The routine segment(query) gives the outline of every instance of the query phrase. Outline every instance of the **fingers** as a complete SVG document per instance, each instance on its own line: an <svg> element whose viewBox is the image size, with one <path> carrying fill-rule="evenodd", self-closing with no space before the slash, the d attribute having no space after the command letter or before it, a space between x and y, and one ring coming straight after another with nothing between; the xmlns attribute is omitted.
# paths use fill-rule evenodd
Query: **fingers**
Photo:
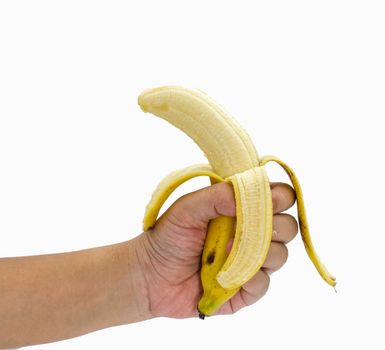
<svg viewBox="0 0 385 350"><path fill-rule="evenodd" d="M268 289L270 281L269 275L263 270L259 270L250 280L243 285L239 292L234 295L229 301L222 305L216 313L216 315L229 314L235 313L239 310L256 302L264 296Z"/></svg>
<svg viewBox="0 0 385 350"><path fill-rule="evenodd" d="M276 271L284 265L288 258L288 250L286 246L282 243L275 242L271 242L271 244L265 261L263 265L263 268L268 270L268 271L272 272Z"/></svg>
<svg viewBox="0 0 385 350"><path fill-rule="evenodd" d="M284 265L288 257L288 252L286 246L282 243L272 242L270 246L269 252L262 269L259 270L250 280L245 283L237 294L217 312L220 314L225 314L237 312L239 310L256 302L261 298L262 298L267 291L270 283L270 279L269 274L277 270Z"/></svg>
<svg viewBox="0 0 385 350"><path fill-rule="evenodd" d="M295 203L296 197L293 188L287 184L283 183L271 183L273 207L274 216L273 217L273 236L268 253L262 268L250 280L244 284L238 293L218 311L218 314L235 312L244 307L252 304L259 300L267 291L269 286L270 280L269 274L276 271L284 265L288 258L288 250L284 243L291 241L298 232L298 226L296 220L290 214L278 214L288 209ZM226 246L226 251L230 252L233 242L231 239Z"/></svg>
<svg viewBox="0 0 385 350"><path fill-rule="evenodd" d="M272 241L274 242L287 243L294 239L298 231L298 224L296 220L293 216L283 213L285 214L275 214L273 217L273 226ZM233 244L233 240L230 240L226 246L226 253L230 253Z"/></svg>
<svg viewBox="0 0 385 350"><path fill-rule="evenodd" d="M176 220L186 226L200 228L205 228L210 220L215 218L221 215L226 216L235 216L236 211L234 193L231 185L224 183L219 183L214 185L213 185L185 195L180 198L170 207L169 212Z"/></svg>
<svg viewBox="0 0 385 350"><path fill-rule="evenodd" d="M272 198L273 204L273 210L274 214L282 212L290 208L295 202L296 197L294 191L292 187L285 183L281 183L275 182L277 183L271 183Z"/></svg>
<svg viewBox="0 0 385 350"><path fill-rule="evenodd" d="M275 214L273 217L273 235L272 240L276 242L288 243L290 241L295 237L298 232L298 225L296 219L292 216L288 214Z"/></svg>
<svg viewBox="0 0 385 350"><path fill-rule="evenodd" d="M228 216L235 216L236 211L234 194L232 186L227 183L219 183L188 194L179 199L169 208L168 213L172 215L176 222L180 222L191 227L202 228L206 227L209 220L213 219L221 215ZM278 213L288 209L295 203L295 193L290 185L283 183L271 183L273 207L274 213Z"/></svg>
<svg viewBox="0 0 385 350"><path fill-rule="evenodd" d="M270 281L269 272L273 272L283 266L287 259L288 253L286 246L282 243L272 242L270 248L269 252L262 269L259 270L249 281L244 284L240 290L230 301L232 312L235 312L244 307L252 304L259 300L267 292Z"/></svg>
<svg viewBox="0 0 385 350"><path fill-rule="evenodd" d="M256 275L243 285L239 292L239 294L245 306L251 305L263 297L267 291L269 286L270 280L269 276L264 270L259 270ZM236 299L232 303L233 309L238 309Z"/></svg>

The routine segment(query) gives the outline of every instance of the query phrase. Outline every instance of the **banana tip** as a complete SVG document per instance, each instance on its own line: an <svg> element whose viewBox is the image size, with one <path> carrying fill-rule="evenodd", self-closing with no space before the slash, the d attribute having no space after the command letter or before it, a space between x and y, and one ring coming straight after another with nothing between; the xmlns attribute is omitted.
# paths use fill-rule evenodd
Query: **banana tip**
<svg viewBox="0 0 385 350"><path fill-rule="evenodd" d="M138 104L142 110L143 112L147 112L148 110L148 108L145 102L142 94L138 96L138 101L137 99Z"/></svg>
<svg viewBox="0 0 385 350"><path fill-rule="evenodd" d="M205 314L204 314L198 310L199 315L198 313L199 319L204 320L205 318Z"/></svg>

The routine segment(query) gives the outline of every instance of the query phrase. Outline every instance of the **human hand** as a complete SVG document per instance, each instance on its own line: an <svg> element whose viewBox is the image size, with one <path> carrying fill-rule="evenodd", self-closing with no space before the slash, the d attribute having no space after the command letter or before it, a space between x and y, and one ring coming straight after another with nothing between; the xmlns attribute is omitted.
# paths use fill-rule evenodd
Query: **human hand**
<svg viewBox="0 0 385 350"><path fill-rule="evenodd" d="M230 216L235 216L235 202L234 195L231 185L224 183L219 183L186 195L178 199L159 219L153 229L143 233L143 245L145 252L145 269L148 303L151 315L155 317L160 316L179 318L198 316L197 304L202 294L200 275L201 256L209 221L221 215ZM269 275L283 266L288 256L288 251L285 244L294 238L298 231L297 221L291 215L282 213L293 205L295 201L295 192L289 185L282 183L271 183L273 206L273 236L268 255L263 266L252 279L245 283L238 293L237 293L218 310L216 314L231 314L246 306L253 304L265 294L268 288L270 279ZM227 248L231 250L231 241Z"/></svg>
<svg viewBox="0 0 385 350"><path fill-rule="evenodd" d="M198 315L197 305L202 293L200 277L201 256L209 221L221 215L235 216L235 202L232 187L226 183L220 183L180 197L160 218L154 228L130 240L112 245L64 253L0 259L0 288L2 292L0 302L1 325L0 330L0 348L10 348L58 341L116 325L132 323L160 316L184 318ZM287 259L286 243L294 237L297 231L297 223L292 216L280 213L292 206L295 200L294 192L289 185L276 183L272 185L273 209L273 241L263 268L218 310L217 314L229 314L255 302L265 294L269 284L269 273L280 268Z"/></svg>

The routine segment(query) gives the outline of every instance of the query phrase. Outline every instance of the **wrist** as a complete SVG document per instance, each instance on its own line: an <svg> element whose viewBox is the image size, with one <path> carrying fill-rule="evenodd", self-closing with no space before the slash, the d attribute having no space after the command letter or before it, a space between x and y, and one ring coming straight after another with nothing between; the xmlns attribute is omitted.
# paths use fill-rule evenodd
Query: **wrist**
<svg viewBox="0 0 385 350"><path fill-rule="evenodd" d="M117 288L114 293L118 300L117 310L120 314L118 324L126 324L151 319L153 316L150 311L150 306L148 294L148 262L143 233L133 239L114 245L113 257L112 260L116 270L122 271L121 280L118 284Z"/></svg>

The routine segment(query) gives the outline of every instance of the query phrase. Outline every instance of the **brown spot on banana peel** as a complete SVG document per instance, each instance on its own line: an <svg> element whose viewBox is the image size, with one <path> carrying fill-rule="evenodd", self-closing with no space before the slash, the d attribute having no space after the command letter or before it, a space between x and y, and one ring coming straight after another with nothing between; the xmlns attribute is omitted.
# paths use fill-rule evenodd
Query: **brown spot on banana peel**
<svg viewBox="0 0 385 350"><path fill-rule="evenodd" d="M212 251L212 253L211 251L207 257L206 262L209 266L210 265L214 262L215 258L215 251Z"/></svg>

